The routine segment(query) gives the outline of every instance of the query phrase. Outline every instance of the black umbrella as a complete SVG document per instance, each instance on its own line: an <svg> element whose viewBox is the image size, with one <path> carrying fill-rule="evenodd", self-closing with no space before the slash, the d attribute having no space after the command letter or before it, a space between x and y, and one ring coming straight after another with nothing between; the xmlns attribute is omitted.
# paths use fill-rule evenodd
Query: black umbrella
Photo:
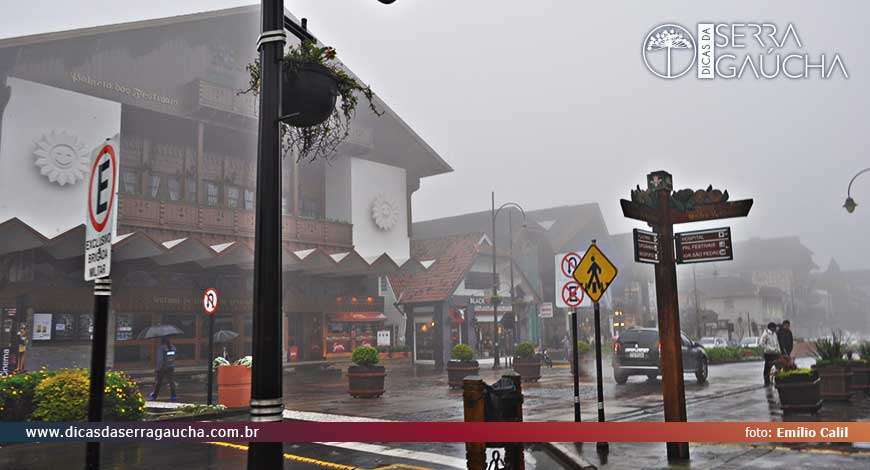
<svg viewBox="0 0 870 470"><path fill-rule="evenodd" d="M214 335L214 341L218 343L225 343L230 342L239 336L239 334L233 331L227 330L219 330Z"/></svg>
<svg viewBox="0 0 870 470"><path fill-rule="evenodd" d="M184 334L183 331L174 325L169 325L161 324L157 325L151 326L142 331L137 337L139 339L146 339L169 336Z"/></svg>

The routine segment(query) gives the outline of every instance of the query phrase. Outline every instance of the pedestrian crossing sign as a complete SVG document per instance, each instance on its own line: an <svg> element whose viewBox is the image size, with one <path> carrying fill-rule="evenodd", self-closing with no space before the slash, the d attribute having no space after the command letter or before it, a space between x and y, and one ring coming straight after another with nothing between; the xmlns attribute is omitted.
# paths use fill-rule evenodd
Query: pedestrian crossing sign
<svg viewBox="0 0 870 470"><path fill-rule="evenodd" d="M585 253L578 266L574 271L573 276L593 302L598 302L617 275L618 271L616 267L593 242Z"/></svg>

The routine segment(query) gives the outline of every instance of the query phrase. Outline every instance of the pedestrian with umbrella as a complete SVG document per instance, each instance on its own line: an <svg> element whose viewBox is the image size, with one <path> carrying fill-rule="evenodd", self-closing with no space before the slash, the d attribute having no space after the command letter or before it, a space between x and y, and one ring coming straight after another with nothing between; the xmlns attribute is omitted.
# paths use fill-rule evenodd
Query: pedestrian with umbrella
<svg viewBox="0 0 870 470"><path fill-rule="evenodd" d="M168 382L170 390L170 401L176 401L176 386L174 379L176 348L171 342L170 337L176 335L183 333L180 329L172 325L156 325L148 328L142 332L139 336L146 339L155 338L160 338L160 344L157 349L156 356L155 381L155 386L153 392L149 395L149 399L156 400L163 383Z"/></svg>
<svg viewBox="0 0 870 470"><path fill-rule="evenodd" d="M239 336L239 334L233 331L227 330L218 330L214 335L214 342L223 344L223 352L222 356L229 361L230 359L228 356L227 343L229 343Z"/></svg>

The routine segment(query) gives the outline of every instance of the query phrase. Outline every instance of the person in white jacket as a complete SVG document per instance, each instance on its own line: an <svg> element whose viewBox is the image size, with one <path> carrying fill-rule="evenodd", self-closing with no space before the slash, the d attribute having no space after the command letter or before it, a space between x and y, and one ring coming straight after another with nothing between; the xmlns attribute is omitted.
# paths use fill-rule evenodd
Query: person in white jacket
<svg viewBox="0 0 870 470"><path fill-rule="evenodd" d="M771 369L775 362L779 357L781 352L776 333L777 326L775 322L770 322L760 339L760 346L762 350L764 360L763 377L765 386L769 386Z"/></svg>

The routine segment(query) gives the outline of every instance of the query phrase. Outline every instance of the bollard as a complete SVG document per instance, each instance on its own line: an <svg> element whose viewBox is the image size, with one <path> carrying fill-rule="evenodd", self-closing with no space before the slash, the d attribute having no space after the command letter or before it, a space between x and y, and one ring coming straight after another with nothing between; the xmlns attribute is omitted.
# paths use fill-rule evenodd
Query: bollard
<svg viewBox="0 0 870 470"><path fill-rule="evenodd" d="M509 470L525 470L524 459L524 443L514 443L507 446L506 451L506 459ZM512 381L521 397L522 397L522 382L520 374L512 371L503 375L503 378L507 378ZM523 422L523 401L522 399L517 403L516 416L518 417L517 421Z"/></svg>
<svg viewBox="0 0 870 470"><path fill-rule="evenodd" d="M467 376L463 380L464 422L481 422L485 421L485 410L484 395L485 385L483 380L478 376ZM468 470L485 470L486 462L486 443L466 442L466 458Z"/></svg>

